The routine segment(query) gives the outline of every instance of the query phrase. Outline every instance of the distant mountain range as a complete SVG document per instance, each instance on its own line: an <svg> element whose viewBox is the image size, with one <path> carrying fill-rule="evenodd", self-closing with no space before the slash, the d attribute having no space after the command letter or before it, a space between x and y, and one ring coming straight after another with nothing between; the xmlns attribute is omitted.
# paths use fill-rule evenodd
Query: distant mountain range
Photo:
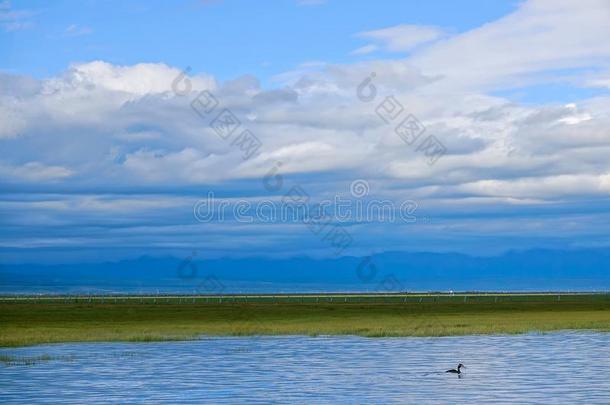
<svg viewBox="0 0 610 405"><path fill-rule="evenodd" d="M28 264L0 266L0 293L18 293L41 292L49 293L78 292L178 292L193 293L238 292L391 291L506 290L610 290L610 250L596 249L561 251L541 250L513 251L494 257L478 257L453 253L427 253L389 252L377 254L367 258L357 257L345 257L330 259L318 259L298 257L288 259L254 258L227 258L206 260L197 258L155 257L146 256L131 260L91 264L45 265Z"/></svg>

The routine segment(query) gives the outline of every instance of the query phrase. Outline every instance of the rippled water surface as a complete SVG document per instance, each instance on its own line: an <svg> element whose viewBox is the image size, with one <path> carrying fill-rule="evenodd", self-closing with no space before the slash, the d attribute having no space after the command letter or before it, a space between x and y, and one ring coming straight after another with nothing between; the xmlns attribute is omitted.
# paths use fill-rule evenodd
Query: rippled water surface
<svg viewBox="0 0 610 405"><path fill-rule="evenodd" d="M610 404L610 334L587 332L563 332L540 335L447 337L437 338L283 337L210 338L188 342L66 344L0 350L1 355L34 356L46 354L58 359L30 365L11 365L0 363L0 403L281 403L588 403ZM458 361L467 365L462 378L442 372L448 368L453 368Z"/></svg>

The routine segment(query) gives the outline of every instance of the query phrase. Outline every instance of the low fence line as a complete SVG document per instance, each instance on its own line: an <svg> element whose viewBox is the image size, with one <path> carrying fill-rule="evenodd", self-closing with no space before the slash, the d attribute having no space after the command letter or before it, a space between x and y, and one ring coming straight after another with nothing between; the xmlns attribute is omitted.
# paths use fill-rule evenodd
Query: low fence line
<svg viewBox="0 0 610 405"><path fill-rule="evenodd" d="M301 303L305 304L326 303L415 303L426 304L440 302L444 303L451 302L466 304L471 303L498 303L529 300L557 301L574 299L593 298L610 298L610 292L545 292L543 293L465 293L443 294L401 293L370 293L356 294L352 293L306 294L233 294L188 295L170 294L146 295L39 295L17 296L0 296L0 303L69 303L124 304L128 303L155 304L206 304L239 303L278 303L292 304Z"/></svg>

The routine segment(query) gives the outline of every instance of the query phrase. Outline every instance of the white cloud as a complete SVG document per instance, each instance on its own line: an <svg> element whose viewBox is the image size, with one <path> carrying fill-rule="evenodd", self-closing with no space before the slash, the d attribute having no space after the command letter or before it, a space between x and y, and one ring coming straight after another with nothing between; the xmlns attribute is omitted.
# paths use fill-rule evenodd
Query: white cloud
<svg viewBox="0 0 610 405"><path fill-rule="evenodd" d="M582 174L584 175L562 175L545 177L523 178L512 180L480 180L475 182L464 184L459 186L457 191L463 191L477 195L487 196L517 198L535 198L548 199L554 197L578 196L583 197L598 194L603 194L607 195L610 191L608 188L608 180L609 176L607 174L599 176Z"/></svg>
<svg viewBox="0 0 610 405"><path fill-rule="evenodd" d="M595 74L591 75L587 75L587 76L584 80L583 85L591 87L610 89L610 70L606 70L608 71L599 72Z"/></svg>
<svg viewBox="0 0 610 405"><path fill-rule="evenodd" d="M18 135L21 131L27 127L27 124L25 119L20 112L19 104L11 100L7 100L3 103L0 103L0 140L4 138L12 138Z"/></svg>
<svg viewBox="0 0 610 405"><path fill-rule="evenodd" d="M610 60L607 3L590 0L584 6L569 2L536 1L522 4L513 14L468 32L439 39L440 30L423 35L403 35L421 28L379 30L368 34L374 45L390 50L415 50L411 57L401 60L380 60L344 65L309 63L276 78L277 89L262 89L257 79L249 75L221 84L208 74L187 75L192 91L185 97L172 93L172 84L182 70L162 64L114 65L101 61L73 65L63 74L40 81L23 77L0 75L0 170L3 182L52 183L78 191L82 188L148 190L196 189L200 195L217 188L237 192L266 193L258 181L280 160L287 184L304 184L313 197L349 190L349 182L357 177L370 180L373 197L398 199L418 198L422 206L438 208L439 215L454 212L456 206L469 212L500 210L508 205L525 215L532 206L570 204L575 211L606 198L610 188L610 96L601 96L568 104L520 105L488 92L504 86L547 82L556 68L567 69L563 74L574 80L579 68L595 66L599 75L572 81L573 85L589 85L590 80L603 80ZM447 154L431 167L417 147L405 144L393 130L396 124L385 124L376 113L376 106L390 94L400 101L406 113L414 114L427 128L423 136L434 135L447 146ZM262 142L260 154L245 162L237 145L221 138L207 125L219 108L229 108L241 122L241 129L250 129ZM214 114L201 118L188 105L197 91L210 89L222 104ZM376 90L375 102L359 101L356 88L369 76ZM468 225L456 221L455 230ZM118 203L117 211L131 209ZM421 41L434 41L424 47Z"/></svg>
<svg viewBox="0 0 610 405"><path fill-rule="evenodd" d="M9 32L22 30L30 28L35 25L31 19L35 13L33 11L24 9L13 9L10 1L7 0L0 3L0 26L4 28L5 31Z"/></svg>
<svg viewBox="0 0 610 405"><path fill-rule="evenodd" d="M71 24L65 29L64 34L65 36L69 36L71 37L88 35L92 33L93 32L92 28L91 28L87 26L82 26L75 24Z"/></svg>
<svg viewBox="0 0 610 405"><path fill-rule="evenodd" d="M526 84L542 78L534 75L546 72L610 65L610 42L602 39L610 37L610 3L605 0L586 0L579 2L568 0L532 0L522 4L515 12L493 22L434 44L415 55L411 62L427 73L443 75L446 79L444 86L485 88L515 86L520 82ZM568 70L568 77L578 77L578 71L570 75Z"/></svg>
<svg viewBox="0 0 610 405"><path fill-rule="evenodd" d="M74 174L71 170L61 166L46 165L39 162L29 162L19 166L0 164L0 175L10 182L14 182L25 181L37 183L42 183L64 179L73 175Z"/></svg>
<svg viewBox="0 0 610 405"><path fill-rule="evenodd" d="M206 74L188 78L194 89L210 89L263 144L259 155L244 163L240 149L217 136L205 121L190 108L189 101L194 95L183 97L171 94L171 82L181 71L165 65L143 64L131 66L115 66L101 61L72 66L65 75L45 80L38 93L0 98L0 113L3 117L0 133L15 140L28 159L53 166L44 150L53 136L53 147L65 166L94 177L99 184L150 184L163 185L216 183L263 176L274 161L282 161L284 173L342 172L357 169L362 176L373 176L399 182L400 187L413 190L434 185L439 188L490 180L531 179L570 175L596 176L610 171L604 155L610 146L607 130L610 119L605 102L551 107L518 106L497 97L457 93L438 97L437 90L429 91L437 82L402 62L377 61L343 66L315 66L316 70L285 84L282 90L264 91L253 77L245 77L220 85ZM390 94L395 95L409 113L415 114L427 127L427 134L435 134L447 147L449 153L433 166L426 165L425 155L404 143L375 113L375 106ZM356 87L371 72L376 72L377 101L370 104L358 101ZM471 186L446 192L475 192Z"/></svg>
<svg viewBox="0 0 610 405"><path fill-rule="evenodd" d="M349 53L352 55L363 55L368 54L374 52L380 48L377 45L369 44L356 49Z"/></svg>
<svg viewBox="0 0 610 405"><path fill-rule="evenodd" d="M219 168L225 166L220 156L211 155L207 156L200 151L190 148L186 148L177 152L140 150L127 155L123 165L127 172L135 174L137 178L149 183L165 184L178 182L183 183L202 183L218 181L226 177Z"/></svg>
<svg viewBox="0 0 610 405"><path fill-rule="evenodd" d="M46 84L47 92L66 91L83 89L92 90L96 88L139 96L158 93L172 92L172 84L181 73L180 69L174 68L161 64L143 63L130 66L117 66L101 61L95 61L83 64L74 64L63 78L49 80ZM200 75L191 78L192 90L214 89L216 83L210 76Z"/></svg>
<svg viewBox="0 0 610 405"><path fill-rule="evenodd" d="M413 25L400 25L372 31L362 32L356 35L359 37L379 42L384 49L390 52L404 52L409 51L418 46L424 44L440 39L444 34L443 30L437 27ZM368 45L352 52L355 53L370 53L378 48L374 45Z"/></svg>

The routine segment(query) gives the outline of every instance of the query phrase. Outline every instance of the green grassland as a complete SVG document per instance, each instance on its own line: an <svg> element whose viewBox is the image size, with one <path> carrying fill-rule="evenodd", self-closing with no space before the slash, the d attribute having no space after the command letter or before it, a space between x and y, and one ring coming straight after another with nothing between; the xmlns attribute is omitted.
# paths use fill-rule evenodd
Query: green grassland
<svg viewBox="0 0 610 405"><path fill-rule="evenodd" d="M540 332L568 329L583 329L610 331L610 294L475 295L394 294L390 295L314 295L194 297L108 297L0 298L0 346L9 347L60 342L105 341L153 341L194 339L203 335L224 336L263 335L357 335L373 337L390 336L445 336L450 335Z"/></svg>

